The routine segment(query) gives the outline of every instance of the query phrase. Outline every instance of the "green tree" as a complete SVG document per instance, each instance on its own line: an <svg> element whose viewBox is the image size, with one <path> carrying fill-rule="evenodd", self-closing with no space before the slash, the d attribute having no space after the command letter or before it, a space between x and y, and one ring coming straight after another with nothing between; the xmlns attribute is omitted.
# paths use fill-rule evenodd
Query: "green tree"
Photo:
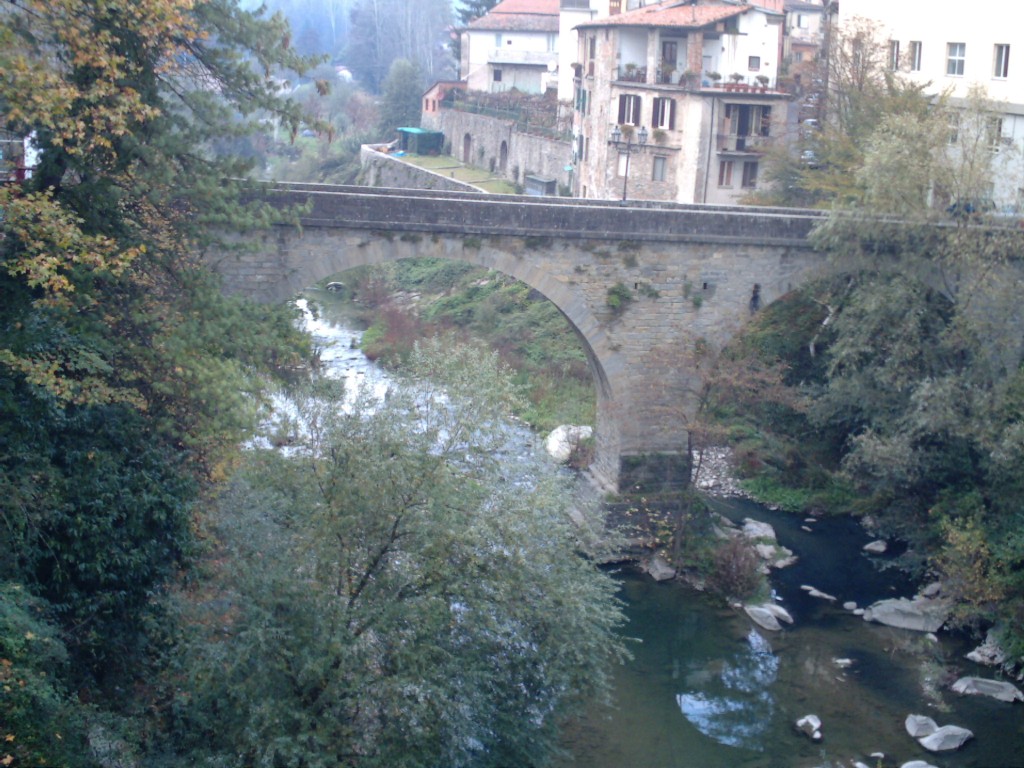
<svg viewBox="0 0 1024 768"><path fill-rule="evenodd" d="M2 240L0 248L0 360L0 572L52 601L84 686L90 672L116 669L102 660L136 646L146 610L190 548L192 504L201 481L217 476L253 424L263 371L282 370L298 362L303 346L286 310L255 308L223 297L201 260L202 250L227 231L272 221L270 210L239 203L241 184L252 162L216 150L247 134L268 114L293 131L302 118L297 105L281 100L274 68L305 66L288 48L288 32L281 18L263 19L226 0L116 0L106 3L30 0L3 3L0 15L0 113L5 131L32 137L41 158L30 180L0 188Z"/></svg>
<svg viewBox="0 0 1024 768"><path fill-rule="evenodd" d="M218 557L219 610L200 617L190 672L193 684L182 689L185 718L174 739L179 747L217 765L290 764L307 766L540 765L551 756L560 723L587 701L607 690L609 666L624 656L615 628L622 621L611 580L580 552L595 543L592 532L571 522L569 489L545 461L513 467L500 419L509 412L510 385L492 353L466 348L445 351L437 339L417 349L402 383L391 388L383 402L364 390L350 409L341 408L327 383L299 406L299 442L290 456L259 454L222 500L217 521Z"/></svg>
<svg viewBox="0 0 1024 768"><path fill-rule="evenodd" d="M383 86L383 97L380 111L381 133L389 134L399 127L418 127L420 122L422 87L422 81L419 71L413 63L399 58L392 63Z"/></svg>

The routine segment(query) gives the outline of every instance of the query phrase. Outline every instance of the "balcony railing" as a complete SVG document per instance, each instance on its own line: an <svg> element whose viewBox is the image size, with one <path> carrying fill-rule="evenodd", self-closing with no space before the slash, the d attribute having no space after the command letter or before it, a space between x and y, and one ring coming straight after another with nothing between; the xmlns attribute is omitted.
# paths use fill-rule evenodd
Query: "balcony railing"
<svg viewBox="0 0 1024 768"><path fill-rule="evenodd" d="M590 10L590 0L560 0L560 9L565 10Z"/></svg>
<svg viewBox="0 0 1024 768"><path fill-rule="evenodd" d="M717 152L749 153L760 154L766 151L773 141L773 137L758 135L724 134L720 132L717 136Z"/></svg>

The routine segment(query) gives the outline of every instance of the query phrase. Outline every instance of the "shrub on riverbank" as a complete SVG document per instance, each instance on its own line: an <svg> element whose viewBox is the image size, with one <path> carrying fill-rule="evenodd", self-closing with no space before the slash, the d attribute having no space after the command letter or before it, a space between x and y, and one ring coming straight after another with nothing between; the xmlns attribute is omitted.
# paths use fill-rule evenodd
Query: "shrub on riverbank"
<svg viewBox="0 0 1024 768"><path fill-rule="evenodd" d="M388 366L400 366L416 340L441 333L454 333L459 337L478 339L497 352L515 372L514 378L527 392L527 402L517 415L541 431L548 431L561 424L594 424L596 406L594 385L585 354L576 335L556 307L538 292L506 275L452 260L434 259L416 259L350 271L345 281L351 292L338 300L355 299L354 308L367 327L363 340L364 353Z"/></svg>

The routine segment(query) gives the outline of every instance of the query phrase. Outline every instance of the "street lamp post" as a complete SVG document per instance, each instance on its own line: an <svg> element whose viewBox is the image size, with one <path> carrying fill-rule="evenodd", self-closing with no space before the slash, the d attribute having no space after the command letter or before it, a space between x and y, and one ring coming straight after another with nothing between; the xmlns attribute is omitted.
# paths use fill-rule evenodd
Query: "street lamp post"
<svg viewBox="0 0 1024 768"><path fill-rule="evenodd" d="M621 203L625 203L627 199L627 189L630 161L630 157L635 147L642 151L646 145L648 137L648 132L645 126L641 126L637 133L638 145L633 145L632 136L628 135L625 142L622 141L622 129L616 124L611 133L609 144L614 146L620 151L625 152L626 160L624 174L622 197Z"/></svg>

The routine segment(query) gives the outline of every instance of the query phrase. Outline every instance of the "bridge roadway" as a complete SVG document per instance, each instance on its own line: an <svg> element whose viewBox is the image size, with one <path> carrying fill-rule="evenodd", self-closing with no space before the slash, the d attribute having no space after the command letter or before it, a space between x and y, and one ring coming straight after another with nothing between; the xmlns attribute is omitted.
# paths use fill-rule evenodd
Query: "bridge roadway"
<svg viewBox="0 0 1024 768"><path fill-rule="evenodd" d="M821 271L824 261L807 240L812 228L824 217L820 212L790 209L719 207L630 201L626 204L606 201L306 184L278 184L249 193L278 207L303 206L294 221L251 236L255 248L206 256L223 277L225 290L263 301L283 301L318 281L357 266L418 257L451 258L498 270L526 283L552 301L569 320L590 360L597 394L596 455L592 469L595 478L609 489L632 487L655 490L664 478L685 472L687 429L694 415L695 396L705 355L722 347L759 306L767 304Z"/></svg>

